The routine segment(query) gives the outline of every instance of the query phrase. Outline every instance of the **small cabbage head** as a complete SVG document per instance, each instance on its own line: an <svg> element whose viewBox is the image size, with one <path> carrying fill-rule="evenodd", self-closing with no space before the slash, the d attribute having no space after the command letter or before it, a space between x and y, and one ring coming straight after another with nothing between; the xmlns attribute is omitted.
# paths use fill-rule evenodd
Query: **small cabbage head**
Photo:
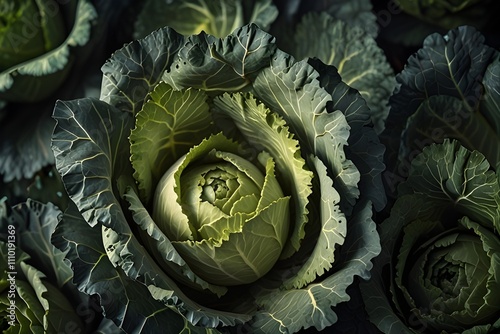
<svg viewBox="0 0 500 334"><path fill-rule="evenodd" d="M34 102L42 100L57 90L67 76L73 63L71 49L86 44L90 37L91 23L96 17L96 11L88 0L69 1L25 0L3 0L0 4L0 101L13 102Z"/></svg>
<svg viewBox="0 0 500 334"><path fill-rule="evenodd" d="M500 234L500 187L497 176L483 155L477 151L469 151L457 141L446 140L441 144L433 144L427 147L412 161L409 178L399 186L399 196L391 211L390 217L381 224L381 242L385 251L375 261L372 280L361 285L371 321L384 333L410 333L421 332L444 333L494 333L500 328L500 305L497 300L500 293Z"/></svg>

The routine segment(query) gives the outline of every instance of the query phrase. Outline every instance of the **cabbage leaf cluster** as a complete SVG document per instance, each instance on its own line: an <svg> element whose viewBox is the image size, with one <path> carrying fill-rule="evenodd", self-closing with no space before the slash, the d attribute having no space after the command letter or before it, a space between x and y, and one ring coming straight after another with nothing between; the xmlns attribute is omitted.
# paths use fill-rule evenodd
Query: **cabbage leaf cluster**
<svg viewBox="0 0 500 334"><path fill-rule="evenodd" d="M58 172L73 203L63 215L53 237L53 244L66 253L75 273L74 282L83 293L101 296L111 288L115 291L113 303L103 305L104 315L126 332L182 331L217 332L232 329L265 333L292 332L311 327L321 330L337 322L336 306L350 299L346 290L356 278L368 279L372 259L380 252L379 237L371 215L385 206L385 196L381 180L383 148L371 124L371 111L360 94L342 81L335 68L315 59L298 60L277 48L274 38L251 23L221 39L205 33L185 37L170 28L162 28L118 50L102 68L103 78L100 97L57 102L53 116L56 121L52 144Z"/></svg>

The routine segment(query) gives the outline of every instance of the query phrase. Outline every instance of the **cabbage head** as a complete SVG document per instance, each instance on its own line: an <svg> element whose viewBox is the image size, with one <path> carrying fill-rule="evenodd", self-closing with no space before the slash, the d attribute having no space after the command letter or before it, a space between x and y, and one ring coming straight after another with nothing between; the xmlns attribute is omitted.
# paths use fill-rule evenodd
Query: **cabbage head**
<svg viewBox="0 0 500 334"><path fill-rule="evenodd" d="M53 243L67 254L75 273L74 281L83 293L101 296L111 289L114 297L111 303L103 303L103 313L127 333L178 332L218 332L240 330L259 333L295 332L312 326L320 331L338 320L335 308L350 298L346 290L357 277L368 279L372 260L379 252L379 239L372 217L373 207L379 211L386 204L381 179L383 147L371 125L371 112L358 92L342 82L335 68L312 59L299 61L278 49L272 36L252 24L241 27L223 39L204 33L186 37L169 28L162 28L119 49L102 67L103 77L100 99L88 98L57 102L53 116L57 120L52 143L58 172L73 203L64 214L53 236Z"/></svg>
<svg viewBox="0 0 500 334"><path fill-rule="evenodd" d="M54 0L3 0L0 4L0 105L4 102L38 102L48 97L59 88L67 77L74 62L74 49L84 45L89 41L92 23L96 19L97 14L92 4L87 0L58 1Z"/></svg>
<svg viewBox="0 0 500 334"><path fill-rule="evenodd" d="M471 151L462 146L459 141L446 139L442 144L432 144L412 161L409 178L398 187L398 197L388 218L380 226L382 253L375 261L371 280L361 285L370 320L384 333L498 333L500 326L500 305L497 300L500 293L500 188L498 174L490 166L484 155L477 151Z"/></svg>

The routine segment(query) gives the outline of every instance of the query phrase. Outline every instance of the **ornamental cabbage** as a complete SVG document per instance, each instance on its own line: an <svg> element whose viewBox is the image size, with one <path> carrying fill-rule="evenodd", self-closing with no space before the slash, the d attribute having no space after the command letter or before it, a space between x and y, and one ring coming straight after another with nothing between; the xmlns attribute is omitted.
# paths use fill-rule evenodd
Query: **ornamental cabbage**
<svg viewBox="0 0 500 334"><path fill-rule="evenodd" d="M356 278L367 279L373 258L379 253L379 238L372 218L373 208L380 211L386 203L381 178L383 149L371 124L371 112L358 92L342 82L335 68L314 59L297 60L277 48L272 36L250 23L222 39L203 33L185 37L167 26L118 50L104 66L100 99L88 98L57 102L53 116L56 121L52 144L58 172L73 203L64 213L52 239L72 263L75 283L83 293L101 296L112 287L114 302L103 304L104 315L126 332L212 332L244 330L260 333L294 332L311 327L321 330L337 321L336 308L351 298L346 291Z"/></svg>

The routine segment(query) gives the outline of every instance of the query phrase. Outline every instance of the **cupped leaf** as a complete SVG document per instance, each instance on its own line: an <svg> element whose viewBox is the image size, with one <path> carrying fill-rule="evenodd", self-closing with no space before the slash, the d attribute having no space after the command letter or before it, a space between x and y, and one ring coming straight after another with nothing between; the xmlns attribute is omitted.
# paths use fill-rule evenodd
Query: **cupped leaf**
<svg viewBox="0 0 500 334"><path fill-rule="evenodd" d="M171 65L180 48L184 43L184 37L176 32L172 28L165 27L154 32L143 39L132 42L116 52L112 56L102 67L103 77L101 89L100 99L123 111L127 111L135 115L141 109L146 97L149 93L160 81L163 74Z"/></svg>
<svg viewBox="0 0 500 334"><path fill-rule="evenodd" d="M181 174L191 163L197 160L201 160L210 153L214 149L237 153L239 148L237 143L225 137L221 134L216 134L202 141L199 145L192 147L190 151L169 168L162 177L157 186L154 198L153 207L153 219L160 228L170 239L178 241L191 240L199 240L196 225L190 223L188 215L184 210L182 206L182 194Z"/></svg>
<svg viewBox="0 0 500 334"><path fill-rule="evenodd" d="M235 221L228 224L240 226L239 231L231 231L226 240L215 239L206 239L199 241L172 242L184 257L187 262L206 280L213 283L218 283L227 286L247 284L255 281L266 274L277 261L285 244L289 221L289 197L282 197L254 215L242 214L235 214L227 219Z"/></svg>
<svg viewBox="0 0 500 334"><path fill-rule="evenodd" d="M239 27L252 22L256 24L263 29L266 30L279 13L271 0L242 1L226 0L219 0L213 1L199 0L181 1L177 0L168 2L155 0L148 0L144 5L135 23L135 29L134 34L135 38L142 38L156 29L166 26L170 26L178 32L184 35L189 35L198 34L202 31L214 36L221 38L227 36Z"/></svg>
<svg viewBox="0 0 500 334"><path fill-rule="evenodd" d="M371 262L380 252L380 243L375 224L372 220L372 204L366 201L358 203L355 213L348 222L349 231L347 235L338 260L339 266L333 269L330 275L300 289L280 290L261 295L256 299L262 309L256 313L252 322L252 329L257 333L297 332L303 328L308 328L313 326L320 331L333 324L338 320L335 312L332 308L338 304L346 301L350 298L346 291L347 287L351 285L356 275L366 279L370 278Z"/></svg>
<svg viewBox="0 0 500 334"><path fill-rule="evenodd" d="M169 70L164 73L163 80L178 90L191 87L208 91L239 91L250 85L258 72L269 64L271 58L277 49L272 36L259 29L253 23L239 28L225 38L221 39L202 33L188 37L186 42L179 51L178 57Z"/></svg>
<svg viewBox="0 0 500 334"><path fill-rule="evenodd" d="M150 203L156 186L165 171L192 147L200 143L203 139L211 134L211 116L209 112L209 107L206 101L207 97L202 91L191 89L180 91L175 91L168 85L162 82L155 87L148 97L142 108L137 114L135 120L136 124L130 135L130 158L135 171L134 176L137 182L141 197L145 203Z"/></svg>
<svg viewBox="0 0 500 334"><path fill-rule="evenodd" d="M214 113L222 117L229 118L245 140L255 151L267 151L275 160L278 173L284 192L292 196L295 220L292 225L290 240L282 254L282 258L288 257L300 248L300 240L305 236L304 225L308 222L307 209L308 197L311 193L312 172L307 169L305 161L301 156L300 144L288 130L287 124L279 115L272 112L263 104L259 104L252 95L239 93L230 95L226 94L214 100ZM267 138L264 142L261 138Z"/></svg>
<svg viewBox="0 0 500 334"><path fill-rule="evenodd" d="M295 49L293 53L297 58L316 57L320 59L326 64L335 66L346 84L358 90L372 111L371 118L377 133L382 132L386 118L389 112L389 97L396 85L393 72L382 50L378 47L374 38L358 26L350 26L343 21L337 20L325 13L311 13L304 16L296 28L295 41Z"/></svg>
<svg viewBox="0 0 500 334"><path fill-rule="evenodd" d="M303 154L314 154L327 165L328 172L335 181L335 186L341 194L341 204L345 213L349 214L359 194L357 185L360 176L359 172L352 162L346 158L344 148L347 144L350 128L343 113L338 110L332 110L328 107L332 100L331 95L320 86L319 75L317 71L305 61L296 62L293 58L283 53L278 53L269 66L260 72L253 85L254 94L269 108L283 118L298 141Z"/></svg>

